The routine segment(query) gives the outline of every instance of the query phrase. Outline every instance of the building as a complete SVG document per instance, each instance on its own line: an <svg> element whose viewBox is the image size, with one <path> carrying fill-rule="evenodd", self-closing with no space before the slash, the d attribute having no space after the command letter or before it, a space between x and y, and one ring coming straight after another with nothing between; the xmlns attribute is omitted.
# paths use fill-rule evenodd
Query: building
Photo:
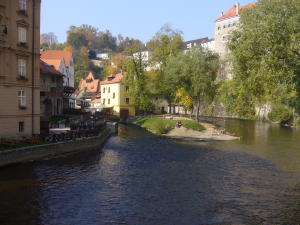
<svg viewBox="0 0 300 225"><path fill-rule="evenodd" d="M239 24L240 16L241 13L244 9L255 5L255 2L242 6L238 3L231 7L228 11L224 13L222 12L220 16L215 21L215 51L219 54L221 58L225 58L228 54L228 50L227 46L228 36Z"/></svg>
<svg viewBox="0 0 300 225"><path fill-rule="evenodd" d="M0 106L0 137L18 137L26 135L30 135L39 134L40 130L40 87L39 89L40 82L39 78L40 74L40 12L41 0L1 0L0 3Z"/></svg>
<svg viewBox="0 0 300 225"><path fill-rule="evenodd" d="M47 50L41 52L41 59L46 63L50 65L53 65L55 69L59 71L65 75L64 78L65 95L64 102L64 108L67 109L74 109L75 107L75 96L74 91L75 91L74 87L75 81L75 74L74 61L73 57L72 52L64 50Z"/></svg>
<svg viewBox="0 0 300 225"><path fill-rule="evenodd" d="M211 51L214 51L214 39L210 39L207 37L199 39L198 39L185 42L184 44L184 48L183 49L185 52L195 47L202 46L202 47L207 49Z"/></svg>
<svg viewBox="0 0 300 225"><path fill-rule="evenodd" d="M129 98L128 92L130 87L124 83L124 74L120 73L115 75L111 75L106 79L105 80L100 82L101 86L101 100L105 110L108 111L113 114L119 115L122 117L135 116L135 112L134 101L130 96Z"/></svg>
<svg viewBox="0 0 300 225"><path fill-rule="evenodd" d="M47 64L41 60L40 63L40 107L41 117L43 117L43 120L48 120L50 117L64 114L63 113L63 105L64 89L63 85L64 79L64 74L58 71L52 66Z"/></svg>
<svg viewBox="0 0 300 225"><path fill-rule="evenodd" d="M99 79L95 79L95 78L92 72L91 72L83 79L81 79L78 90L76 92L77 103L78 107L85 106L89 108L93 108L93 110L98 111L104 107L98 104L100 100L96 101L96 99L100 99L101 98L100 81ZM94 107L98 107L99 105L99 108L94 108Z"/></svg>
<svg viewBox="0 0 300 225"><path fill-rule="evenodd" d="M228 11L224 13L222 12L220 16L220 17L215 20L215 51L219 54L221 59L226 59L229 53L229 50L227 46L228 36L239 24L240 16L241 13L244 9L255 5L256 3L255 2L242 6L238 3L231 7ZM219 77L221 79L232 79L231 67L229 63L227 63L221 69L221 73Z"/></svg>

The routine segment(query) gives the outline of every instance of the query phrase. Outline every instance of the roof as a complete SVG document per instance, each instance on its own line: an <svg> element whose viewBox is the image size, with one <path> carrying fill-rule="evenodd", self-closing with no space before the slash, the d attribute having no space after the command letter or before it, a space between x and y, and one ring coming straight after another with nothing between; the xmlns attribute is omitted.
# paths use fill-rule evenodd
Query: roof
<svg viewBox="0 0 300 225"><path fill-rule="evenodd" d="M212 40L207 37L204 38L198 39L184 42L185 45L184 45L183 49L189 49L196 46L199 46Z"/></svg>
<svg viewBox="0 0 300 225"><path fill-rule="evenodd" d="M120 73L118 74L113 75L115 74L113 74L108 77L103 81L100 82L101 85L112 84L116 83L120 83L124 76L124 74Z"/></svg>
<svg viewBox="0 0 300 225"><path fill-rule="evenodd" d="M251 7L255 5L257 3L255 2L251 3L250 3L243 6L239 6L239 4L236 4L233 6L225 13L221 16L215 20L215 22L227 19L234 17L239 16L241 12L243 9ZM237 7L239 7L239 10L237 10Z"/></svg>
<svg viewBox="0 0 300 225"><path fill-rule="evenodd" d="M63 59L47 59L41 58L41 60L43 60L46 64L54 66L55 69L58 70L60 69L61 60Z"/></svg>
<svg viewBox="0 0 300 225"><path fill-rule="evenodd" d="M65 75L61 73L52 66L41 60L40 61L40 72L43 74L49 74L63 76Z"/></svg>
<svg viewBox="0 0 300 225"><path fill-rule="evenodd" d="M86 77L85 79L81 79L79 86L79 91L81 91L85 89L86 87L86 92L96 93L100 91L100 81L99 79L95 79L93 73L90 72Z"/></svg>
<svg viewBox="0 0 300 225"><path fill-rule="evenodd" d="M60 60L62 58L64 58L66 65L66 66L70 67L70 64L72 56L72 52L64 50L48 50L41 52L41 58L44 60L55 60L53 59Z"/></svg>

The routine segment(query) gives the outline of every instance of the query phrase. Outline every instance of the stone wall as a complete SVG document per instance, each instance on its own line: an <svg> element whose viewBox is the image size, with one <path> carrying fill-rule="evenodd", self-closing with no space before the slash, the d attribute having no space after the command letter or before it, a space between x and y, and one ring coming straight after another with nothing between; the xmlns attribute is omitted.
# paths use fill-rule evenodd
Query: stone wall
<svg viewBox="0 0 300 225"><path fill-rule="evenodd" d="M6 166L14 164L27 162L34 161L46 158L50 158L59 155L79 151L87 151L93 149L99 149L105 142L109 137L111 135L111 131L109 129L105 129L99 136L95 137L88 138L81 140L73 141L42 145L26 147L17 149L4 151L0 151L0 167Z"/></svg>

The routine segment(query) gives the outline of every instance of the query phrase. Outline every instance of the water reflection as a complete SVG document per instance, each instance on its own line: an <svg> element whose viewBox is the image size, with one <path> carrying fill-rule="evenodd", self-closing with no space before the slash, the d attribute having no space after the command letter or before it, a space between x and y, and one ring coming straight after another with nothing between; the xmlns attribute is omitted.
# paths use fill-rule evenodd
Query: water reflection
<svg viewBox="0 0 300 225"><path fill-rule="evenodd" d="M101 151L84 152L70 156L37 163L17 166L0 170L0 224L36 225L137 224L188 225L209 224L300 224L300 158L299 131L280 127L265 123L239 120L220 120L212 119L212 121L241 136L241 141L205 143L174 142L167 138L157 137L143 129L133 126L120 125L119 135L111 137Z"/></svg>

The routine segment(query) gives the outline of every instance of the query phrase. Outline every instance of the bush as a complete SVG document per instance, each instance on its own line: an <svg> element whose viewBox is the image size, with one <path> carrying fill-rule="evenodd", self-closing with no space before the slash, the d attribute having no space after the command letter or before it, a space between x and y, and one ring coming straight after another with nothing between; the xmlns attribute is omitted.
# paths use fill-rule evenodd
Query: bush
<svg viewBox="0 0 300 225"><path fill-rule="evenodd" d="M183 127L190 129L196 130L197 131L201 131L206 129L201 125L201 124L196 121L184 120L183 123Z"/></svg>
<svg viewBox="0 0 300 225"><path fill-rule="evenodd" d="M153 118L145 117L135 122L139 125L157 134L164 134L168 133L171 129L175 127L176 123L176 121L174 120L170 120L159 118ZM196 130L197 131L201 131L205 129L201 124L195 121L189 120L183 120L183 127L190 129Z"/></svg>
<svg viewBox="0 0 300 225"><path fill-rule="evenodd" d="M273 122L284 124L289 123L291 120L293 116L292 110L287 107L283 105L275 105L273 106L272 107L272 111L268 114L268 118Z"/></svg>
<svg viewBox="0 0 300 225"><path fill-rule="evenodd" d="M145 118L138 120L136 123L142 127L143 127L157 134L164 134L168 133L171 129L175 127L175 124L176 122L172 120L168 120L159 118L153 118L145 117Z"/></svg>

